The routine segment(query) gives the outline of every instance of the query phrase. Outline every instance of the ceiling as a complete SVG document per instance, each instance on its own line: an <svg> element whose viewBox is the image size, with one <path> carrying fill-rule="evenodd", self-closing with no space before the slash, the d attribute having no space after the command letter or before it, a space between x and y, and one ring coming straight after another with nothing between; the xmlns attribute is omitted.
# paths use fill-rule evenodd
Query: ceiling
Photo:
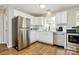
<svg viewBox="0 0 79 59"><path fill-rule="evenodd" d="M64 9L72 7L78 6L78 4L46 4L46 8L43 9L39 7L39 4L10 4L9 6L17 9L22 11L26 13L29 13L33 15L38 15L45 14L49 8L52 12L53 12Z"/></svg>

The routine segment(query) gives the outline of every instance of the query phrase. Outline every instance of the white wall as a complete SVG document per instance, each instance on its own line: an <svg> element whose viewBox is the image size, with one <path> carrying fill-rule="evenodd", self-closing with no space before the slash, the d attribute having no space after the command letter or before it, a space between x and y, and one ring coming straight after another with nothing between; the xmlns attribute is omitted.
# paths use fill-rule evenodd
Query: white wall
<svg viewBox="0 0 79 59"><path fill-rule="evenodd" d="M2 23L0 23L0 26L2 26L3 28L0 28L4 30L2 31L3 33L0 32L1 34L0 36L3 36L3 38L0 37L2 42L1 43L4 43L7 44L9 46L9 44L11 44L11 43L9 43L7 44L8 39L10 39L9 33L11 32L9 30L10 28L9 27L10 25L8 25L9 24L9 19L8 16L10 16L10 14L9 14L9 9L7 8L7 9L0 9L0 15L2 18L3 21ZM1 15L2 15L2 16ZM1 20L0 21L1 21Z"/></svg>
<svg viewBox="0 0 79 59"><path fill-rule="evenodd" d="M4 15L3 10L0 10L0 44L4 42L4 24L3 13Z"/></svg>
<svg viewBox="0 0 79 59"><path fill-rule="evenodd" d="M28 14L15 9L14 10L14 16L21 16L26 18L30 18L30 19L34 17Z"/></svg>
<svg viewBox="0 0 79 59"><path fill-rule="evenodd" d="M7 35L8 35L7 43L7 47L12 47L12 23L13 13L13 9L8 7L6 10L7 14L7 17L8 21L7 19L8 23L8 31Z"/></svg>
<svg viewBox="0 0 79 59"><path fill-rule="evenodd" d="M9 32L8 34L8 19L6 18L8 18L7 14L7 10L6 9L2 10L4 11L4 16L3 14L4 20L4 41L7 45L8 36Z"/></svg>

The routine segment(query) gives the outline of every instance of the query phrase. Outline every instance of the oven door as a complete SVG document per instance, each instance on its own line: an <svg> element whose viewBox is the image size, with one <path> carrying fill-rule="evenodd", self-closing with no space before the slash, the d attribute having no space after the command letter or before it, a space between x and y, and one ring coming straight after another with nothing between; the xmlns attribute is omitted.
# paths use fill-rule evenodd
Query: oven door
<svg viewBox="0 0 79 59"><path fill-rule="evenodd" d="M79 44L79 35L68 35L68 42L75 43Z"/></svg>

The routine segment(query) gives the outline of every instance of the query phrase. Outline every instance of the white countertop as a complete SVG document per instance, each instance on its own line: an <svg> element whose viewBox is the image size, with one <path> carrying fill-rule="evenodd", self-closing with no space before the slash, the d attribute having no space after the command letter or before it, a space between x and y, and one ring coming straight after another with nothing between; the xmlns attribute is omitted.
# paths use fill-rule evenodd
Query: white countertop
<svg viewBox="0 0 79 59"><path fill-rule="evenodd" d="M66 32L64 31L61 32L57 31L43 31L35 30L31 30L29 31L40 32L48 32L60 34L66 34Z"/></svg>
<svg viewBox="0 0 79 59"><path fill-rule="evenodd" d="M65 34L67 32L63 31L61 32L57 31L53 33L58 33L61 34L59 33Z"/></svg>
<svg viewBox="0 0 79 59"><path fill-rule="evenodd" d="M41 30L43 31L37 30L29 30L32 31L43 32L54 32L52 31L45 31Z"/></svg>

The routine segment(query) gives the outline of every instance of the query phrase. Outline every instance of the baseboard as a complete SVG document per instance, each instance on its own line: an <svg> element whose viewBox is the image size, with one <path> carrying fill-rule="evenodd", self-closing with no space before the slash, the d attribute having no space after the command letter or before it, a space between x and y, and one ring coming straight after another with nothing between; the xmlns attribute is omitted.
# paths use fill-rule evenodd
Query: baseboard
<svg viewBox="0 0 79 59"><path fill-rule="evenodd" d="M54 44L51 44L39 41L36 41L36 42L48 45L52 46L56 46L64 48L65 47Z"/></svg>
<svg viewBox="0 0 79 59"><path fill-rule="evenodd" d="M39 41L34 41L34 42L29 44L29 46L37 42Z"/></svg>
<svg viewBox="0 0 79 59"><path fill-rule="evenodd" d="M36 41L36 42L48 45L53 46L53 44L51 44L39 41Z"/></svg>
<svg viewBox="0 0 79 59"><path fill-rule="evenodd" d="M55 46L56 46L64 48L64 46L60 46L55 44L52 45Z"/></svg>
<svg viewBox="0 0 79 59"><path fill-rule="evenodd" d="M35 42L29 44L29 46L35 44L36 42L48 45L53 46L56 44L51 44L44 42L39 41L35 41ZM12 45L7 45L8 48L12 48ZM57 44L57 46L58 46L58 45Z"/></svg>
<svg viewBox="0 0 79 59"><path fill-rule="evenodd" d="M12 45L7 45L7 48L12 48Z"/></svg>
<svg viewBox="0 0 79 59"><path fill-rule="evenodd" d="M51 44L39 41L35 41L35 42L29 44L29 46L38 42L39 43L45 44L48 45L53 46L53 44Z"/></svg>

